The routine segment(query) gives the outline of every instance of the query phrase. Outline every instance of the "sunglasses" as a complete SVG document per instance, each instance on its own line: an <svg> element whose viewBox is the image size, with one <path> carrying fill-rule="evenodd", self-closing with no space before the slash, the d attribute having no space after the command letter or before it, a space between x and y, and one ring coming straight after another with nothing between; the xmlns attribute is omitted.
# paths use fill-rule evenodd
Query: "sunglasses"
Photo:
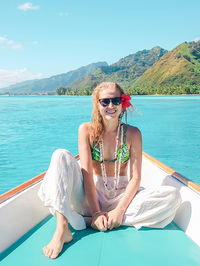
<svg viewBox="0 0 200 266"><path fill-rule="evenodd" d="M121 97L115 97L113 98L107 98L99 99L99 104L100 102L101 106L105 107L109 105L111 101L113 105L117 106L121 104L121 99L122 101Z"/></svg>

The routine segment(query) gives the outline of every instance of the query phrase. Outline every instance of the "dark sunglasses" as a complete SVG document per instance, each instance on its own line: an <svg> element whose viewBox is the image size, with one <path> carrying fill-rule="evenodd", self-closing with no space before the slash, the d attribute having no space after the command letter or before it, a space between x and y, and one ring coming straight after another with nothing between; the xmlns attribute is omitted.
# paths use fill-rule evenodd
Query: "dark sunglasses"
<svg viewBox="0 0 200 266"><path fill-rule="evenodd" d="M99 103L104 107L108 106L110 103L111 101L112 103L112 104L117 106L121 104L121 97L115 97L113 98L107 98L99 99Z"/></svg>

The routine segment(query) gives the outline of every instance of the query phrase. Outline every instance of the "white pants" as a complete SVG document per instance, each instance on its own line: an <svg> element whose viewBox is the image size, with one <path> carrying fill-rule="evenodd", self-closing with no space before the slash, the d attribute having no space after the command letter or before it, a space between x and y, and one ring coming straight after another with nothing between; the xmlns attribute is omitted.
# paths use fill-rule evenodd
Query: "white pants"
<svg viewBox="0 0 200 266"><path fill-rule="evenodd" d="M90 216L90 211L84 194L82 173L79 165L74 157L66 149L57 149L52 156L50 165L39 190L38 195L43 202L45 206L49 207L50 212L54 215L56 211L64 215L73 228L77 230L81 230L86 228L86 225L83 216ZM163 228L172 221L181 202L180 195L176 188L169 186L159 186L158 188L144 189L140 187L138 191L124 214L122 225L133 226L138 229L142 227L146 227ZM129 179L125 176L120 177L117 195L114 197L108 197L104 188L102 177L94 176L94 181L96 189L96 193L100 208L103 211L109 211L115 208L123 195ZM113 186L114 181L113 177L108 177L108 188Z"/></svg>

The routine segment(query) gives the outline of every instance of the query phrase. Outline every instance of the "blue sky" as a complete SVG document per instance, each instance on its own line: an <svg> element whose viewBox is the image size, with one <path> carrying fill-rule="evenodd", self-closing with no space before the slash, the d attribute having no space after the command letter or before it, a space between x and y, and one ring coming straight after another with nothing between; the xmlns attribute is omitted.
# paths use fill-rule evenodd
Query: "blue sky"
<svg viewBox="0 0 200 266"><path fill-rule="evenodd" d="M56 74L64 73L94 62L106 61L109 65L128 55L144 49L150 49L155 46L160 46L165 49L170 50L185 41L190 41L200 39L200 21L199 16L200 4L200 0L164 0L166 1L148 0L125 0L121 1L117 0L103 0L99 1L91 0L54 0L32 1L28 2L19 0L2 0L0 3L0 88L18 82L29 79L47 77Z"/></svg>

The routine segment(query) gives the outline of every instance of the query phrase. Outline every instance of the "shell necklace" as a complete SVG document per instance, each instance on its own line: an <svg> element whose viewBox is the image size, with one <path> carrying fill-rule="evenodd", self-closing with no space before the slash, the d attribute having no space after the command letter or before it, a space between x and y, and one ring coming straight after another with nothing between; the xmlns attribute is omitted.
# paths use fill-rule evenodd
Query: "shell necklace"
<svg viewBox="0 0 200 266"><path fill-rule="evenodd" d="M99 142L100 154L101 169L104 187L107 195L111 197L117 196L116 195L118 187L120 171L121 161L122 156L122 152L121 151L117 168L117 151L119 142L120 128L121 130L121 142L120 146L122 147L123 141L123 126L121 125L121 121L119 121L119 124L117 129L117 133L115 150L114 154L115 158L115 167L114 174L115 172L114 181L114 186L110 189L108 189L108 180L106 172L104 157L104 150L103 139L101 136L101 141Z"/></svg>

